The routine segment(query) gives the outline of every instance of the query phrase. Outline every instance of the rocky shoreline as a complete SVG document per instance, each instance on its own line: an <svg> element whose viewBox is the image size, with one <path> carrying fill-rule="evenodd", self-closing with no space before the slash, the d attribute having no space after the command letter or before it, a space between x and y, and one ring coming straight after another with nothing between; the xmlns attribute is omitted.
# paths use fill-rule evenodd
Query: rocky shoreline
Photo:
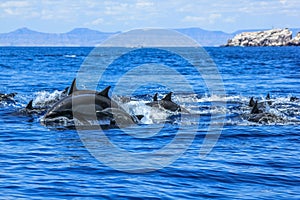
<svg viewBox="0 0 300 200"><path fill-rule="evenodd" d="M236 46L300 46L300 31L293 39L292 36L292 31L286 28L287 29L273 29L264 31L252 32L244 32L236 35L233 39L229 39L227 43L228 44L222 45L227 47Z"/></svg>

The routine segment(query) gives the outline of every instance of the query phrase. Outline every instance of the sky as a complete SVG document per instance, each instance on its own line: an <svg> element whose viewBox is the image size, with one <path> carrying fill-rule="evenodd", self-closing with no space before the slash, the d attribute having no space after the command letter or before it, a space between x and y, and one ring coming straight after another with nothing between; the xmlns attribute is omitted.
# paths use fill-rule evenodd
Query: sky
<svg viewBox="0 0 300 200"><path fill-rule="evenodd" d="M300 0L121 0L15 0L0 0L0 33L6 33L21 28L26 27L36 31L54 33L62 33L67 32L75 28L89 28L95 30L106 32L126 31L137 28L180 28L197 27L209 30L218 30L231 33L237 30L246 29L293 28L300 28Z"/></svg>

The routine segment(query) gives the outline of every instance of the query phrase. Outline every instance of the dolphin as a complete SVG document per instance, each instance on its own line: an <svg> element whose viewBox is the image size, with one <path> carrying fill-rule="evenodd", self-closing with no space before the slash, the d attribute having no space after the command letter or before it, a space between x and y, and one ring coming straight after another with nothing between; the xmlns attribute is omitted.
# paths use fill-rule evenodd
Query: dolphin
<svg viewBox="0 0 300 200"><path fill-rule="evenodd" d="M33 104L33 100L30 100L29 102L24 109L23 108L20 112L27 115L40 114L41 114L47 111L47 108L45 107L34 107Z"/></svg>
<svg viewBox="0 0 300 200"><path fill-rule="evenodd" d="M153 98L153 101L145 104L148 106L155 107L161 107L165 109L166 110L174 112L178 112L189 113L189 111L184 108L173 102L171 98L172 94L172 92L171 92L166 95L160 100L158 100L157 96L158 94L156 93Z"/></svg>
<svg viewBox="0 0 300 200"><path fill-rule="evenodd" d="M87 105L91 104L95 104L99 107L95 107L96 110L103 109L110 107L119 107L117 103L110 99L108 95L109 90L111 86L106 87L105 89L100 92L91 90L79 90L77 87L76 82L76 78L74 78L70 87L69 86L69 91L67 96L58 101L50 108L46 114L45 113L44 119L51 118L53 118L64 115L69 117L67 118L72 118L73 116L72 111L73 105L74 103L74 108L78 108L78 105L83 106L90 107ZM95 103L90 101L95 100Z"/></svg>
<svg viewBox="0 0 300 200"><path fill-rule="evenodd" d="M102 120L104 119L108 119L110 122L110 126L121 128L125 126L131 125L139 123L139 121L144 117L141 115L131 115L124 111L120 109L116 108L106 108L105 110L99 111L96 112L97 118Z"/></svg>
<svg viewBox="0 0 300 200"><path fill-rule="evenodd" d="M300 99L300 98L292 96L291 98L290 96L290 101L292 102L299 101Z"/></svg>
<svg viewBox="0 0 300 200"><path fill-rule="evenodd" d="M67 115L68 119L73 117L73 112L75 113L79 113L87 115L93 115L93 108L93 107L89 105L95 105L94 109L96 109L94 111L99 111L103 110L107 108L114 107L119 108L118 104L104 96L95 94L83 94L79 95L70 95L62 99L53 105L48 111L44 117L45 118L54 118L63 115Z"/></svg>
<svg viewBox="0 0 300 200"><path fill-rule="evenodd" d="M256 100L251 111L251 114L258 114L264 112L260 109L259 108L258 101Z"/></svg>
<svg viewBox="0 0 300 200"><path fill-rule="evenodd" d="M254 97L251 97L250 102L249 100L248 106L253 108L251 112L251 113L253 112L257 112L257 109L265 109L266 105L266 103L271 106L273 102L271 101L270 94L268 93L265 99L266 100L261 102L255 101L254 102Z"/></svg>
<svg viewBox="0 0 300 200"><path fill-rule="evenodd" d="M267 104L270 105L269 102L258 102L257 99L252 107L251 114L255 114L262 113L266 110Z"/></svg>
<svg viewBox="0 0 300 200"><path fill-rule="evenodd" d="M17 93L12 93L6 94L0 93L0 103L2 101L11 102L15 102L14 98Z"/></svg>
<svg viewBox="0 0 300 200"><path fill-rule="evenodd" d="M265 101L257 103L258 108L259 107L263 107L262 106L266 104L264 103L269 103L267 104L272 105L273 102L272 101L270 95L270 93L268 93L265 99ZM255 98L251 97L249 102L248 105L250 107L254 107L255 103L254 99Z"/></svg>
<svg viewBox="0 0 300 200"><path fill-rule="evenodd" d="M272 105L273 102L271 100L270 94L268 93L265 99L266 99L266 102L270 105Z"/></svg>
<svg viewBox="0 0 300 200"><path fill-rule="evenodd" d="M252 114L248 117L248 121L259 123L285 123L286 121L285 119L280 116L278 116L272 113L259 113L257 114Z"/></svg>
<svg viewBox="0 0 300 200"><path fill-rule="evenodd" d="M86 122L89 120L95 120L95 116L97 120L109 119L111 124L119 124L125 123L126 125L131 124L137 123L136 117L131 116L120 106L115 102L108 97L108 91L110 87L108 87L103 90L104 91L98 92L93 91L92 94L90 91L81 93L73 93L62 99L53 105L44 116L41 122L45 125L48 119L52 119L63 116L69 119L77 118L79 121ZM119 120L123 118L123 121Z"/></svg>
<svg viewBox="0 0 300 200"><path fill-rule="evenodd" d="M280 116L276 115L272 113L265 112L265 107L261 104L256 101L255 101L254 105L250 113L250 115L248 115L248 121L259 123L283 123L287 121Z"/></svg>
<svg viewBox="0 0 300 200"><path fill-rule="evenodd" d="M4 98L2 99L7 98L14 98L17 93L12 93L6 94L0 93L0 98Z"/></svg>

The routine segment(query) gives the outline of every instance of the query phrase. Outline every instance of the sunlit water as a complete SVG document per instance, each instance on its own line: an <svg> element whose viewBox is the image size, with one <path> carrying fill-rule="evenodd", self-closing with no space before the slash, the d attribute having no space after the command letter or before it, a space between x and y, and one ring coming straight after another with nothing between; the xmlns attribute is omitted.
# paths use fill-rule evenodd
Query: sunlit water
<svg viewBox="0 0 300 200"><path fill-rule="evenodd" d="M44 105L48 102L60 97L62 89L70 85L92 48L9 48L1 47L0 52L0 93L18 93L13 100L0 102L0 146L0 184L1 198L39 198L43 197L58 198L90 197L95 198L128 198L199 199L203 198L242 199L299 199L300 167L300 101L290 101L290 97L300 97L300 49L296 47L238 48L206 48L207 51L216 64L223 80L226 96L211 95L206 89L202 79L191 71L185 71L186 63L174 63L187 77L196 92L191 94L184 91L174 93L173 100L188 110L189 114L168 113L161 110L153 110L144 104L151 101L154 94L158 91L160 99L169 92L169 88L154 84L145 85L130 96L113 96L130 114L141 114L145 116L139 125L127 127L125 131L118 129L108 129L103 132L115 144L125 150L133 152L149 152L160 149L171 142L180 129L185 135L192 135L194 139L183 155L173 163L157 171L145 173L128 173L116 170L93 157L85 147L76 130L63 127L41 126L40 121L44 113L28 115L22 111L32 98L36 107ZM251 109L247 104L252 96L259 101L263 102L268 92L271 96L272 105L266 106L265 110L283 119L258 123L247 120ZM208 127L213 123L219 124L225 122L219 140L209 154L204 158L199 155ZM134 59L126 62L116 62L117 68L107 72L107 78L99 82L99 90L111 84L114 90L116 79L121 77L129 62L140 62ZM108 59L113 50L105 49L102 59ZM164 56L152 54L153 64ZM94 130L88 130L86 137L98 133ZM212 106L214 102L218 102L217 106ZM150 134L161 129L157 134ZM187 54L192 50L186 49ZM110 156L117 156L106 152ZM147 134L143 139L143 134Z"/></svg>

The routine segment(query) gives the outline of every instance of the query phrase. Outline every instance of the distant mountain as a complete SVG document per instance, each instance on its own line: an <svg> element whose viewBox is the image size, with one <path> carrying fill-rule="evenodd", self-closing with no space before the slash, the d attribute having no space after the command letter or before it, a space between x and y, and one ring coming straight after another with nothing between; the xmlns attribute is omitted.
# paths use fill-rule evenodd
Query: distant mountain
<svg viewBox="0 0 300 200"><path fill-rule="evenodd" d="M9 33L0 34L0 46L95 46L116 33L109 33L101 32L84 28L78 28L66 33L61 33L57 34L53 33L43 33L35 31L25 28L21 28Z"/></svg>
<svg viewBox="0 0 300 200"><path fill-rule="evenodd" d="M219 46L226 43L228 39L232 38L235 35L219 31L210 31L199 28L187 28L183 29L175 29L175 30L192 38L196 41L202 46Z"/></svg>
<svg viewBox="0 0 300 200"><path fill-rule="evenodd" d="M77 28L65 33L44 33L31 30L27 28L23 28L7 33L0 33L0 46L95 46L103 41L108 38L120 32L102 32L85 28ZM240 30L233 33L227 33L220 31L210 31L199 28L183 28L181 29L175 29L175 30L192 38L197 41L200 45L205 46L219 46L227 43L228 39L233 38L237 34L243 32L250 32L256 30ZM300 31L300 28L291 28L293 35Z"/></svg>

